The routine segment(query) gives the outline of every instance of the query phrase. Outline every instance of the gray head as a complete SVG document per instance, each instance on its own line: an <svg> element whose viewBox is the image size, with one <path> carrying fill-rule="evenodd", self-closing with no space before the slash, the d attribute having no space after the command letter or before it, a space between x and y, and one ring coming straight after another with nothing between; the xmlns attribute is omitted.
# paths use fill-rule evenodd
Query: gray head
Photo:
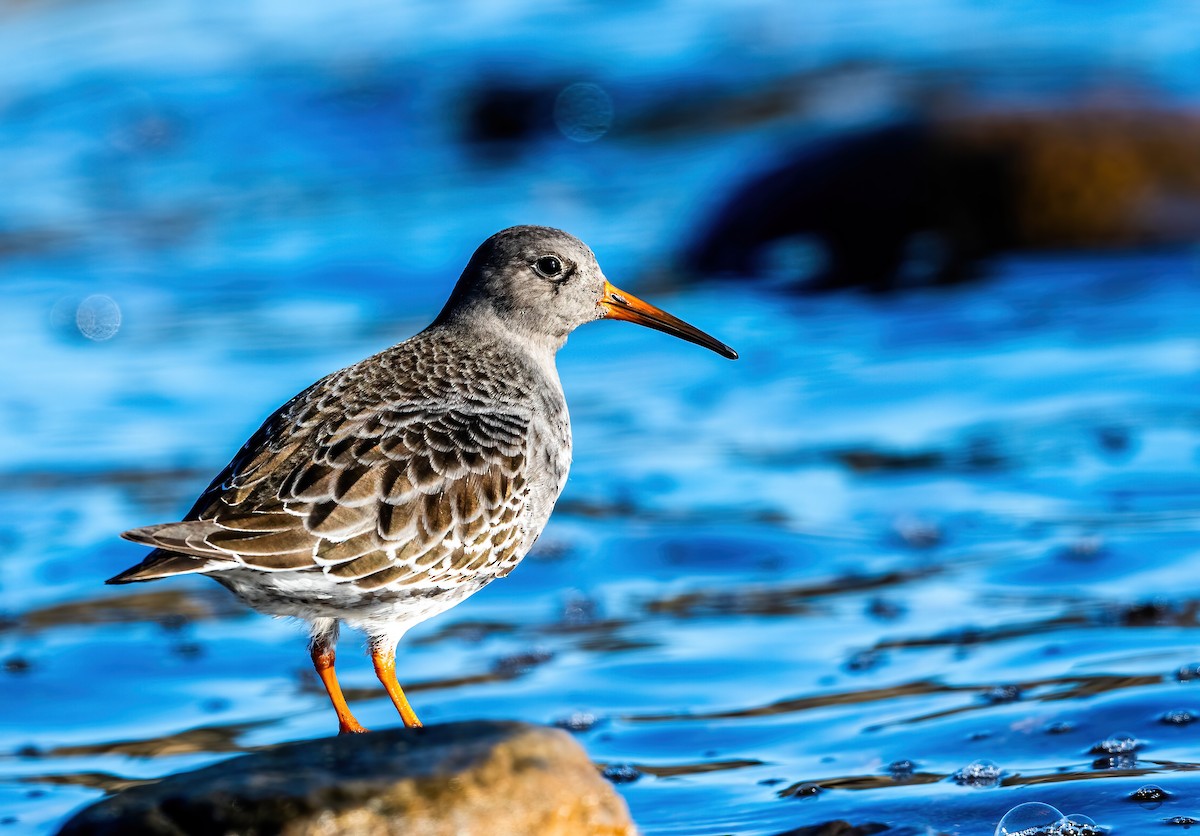
<svg viewBox="0 0 1200 836"><path fill-rule="evenodd" d="M470 316L493 315L507 328L557 350L576 327L596 319L607 318L633 321L702 345L732 359L738 356L727 346L684 322L610 285L591 250L580 240L560 230L541 226L516 226L492 235L475 251L434 325Z"/></svg>

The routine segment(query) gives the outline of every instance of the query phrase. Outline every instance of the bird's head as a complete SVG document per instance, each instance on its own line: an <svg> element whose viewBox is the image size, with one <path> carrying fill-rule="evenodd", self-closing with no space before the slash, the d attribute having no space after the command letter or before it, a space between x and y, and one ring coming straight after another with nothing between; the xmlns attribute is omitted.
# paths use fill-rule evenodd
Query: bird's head
<svg viewBox="0 0 1200 836"><path fill-rule="evenodd" d="M515 226L489 237L474 253L438 321L481 309L493 314L509 328L558 347L577 326L602 318L625 320L659 330L710 349L727 358L736 359L737 353L716 339L685 322L611 285L603 274L592 251L582 241L558 229L535 226Z"/></svg>

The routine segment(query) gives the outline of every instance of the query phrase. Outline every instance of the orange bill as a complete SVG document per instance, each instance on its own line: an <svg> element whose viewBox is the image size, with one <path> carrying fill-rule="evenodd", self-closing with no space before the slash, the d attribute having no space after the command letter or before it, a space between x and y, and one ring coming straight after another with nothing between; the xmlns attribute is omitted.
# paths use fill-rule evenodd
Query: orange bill
<svg viewBox="0 0 1200 836"><path fill-rule="evenodd" d="M605 282L604 292L599 304L603 312L604 318L633 322L677 337L709 349L729 359L737 359L738 355L734 350L706 333L662 310L639 299Z"/></svg>

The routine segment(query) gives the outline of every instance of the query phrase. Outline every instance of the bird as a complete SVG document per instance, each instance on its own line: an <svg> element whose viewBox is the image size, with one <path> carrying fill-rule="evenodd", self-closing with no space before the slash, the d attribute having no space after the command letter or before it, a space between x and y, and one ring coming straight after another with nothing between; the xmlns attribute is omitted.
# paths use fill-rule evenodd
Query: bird
<svg viewBox="0 0 1200 836"><path fill-rule="evenodd" d="M472 255L441 311L426 330L317 381L273 412L208 486L181 521L134 528L121 536L154 549L141 562L106 581L118 585L197 573L213 578L256 611L308 623L310 657L337 715L340 734L366 732L347 705L335 672L337 638L342 625L364 632L375 672L407 728L422 726L395 676L396 645L410 628L453 607L494 580L510 573L538 539L566 482L572 455L571 426L554 358L575 327L600 319L626 320L690 341L733 360L738 353L712 336L610 284L588 245L564 231L543 226L516 226L491 235Z"/></svg>

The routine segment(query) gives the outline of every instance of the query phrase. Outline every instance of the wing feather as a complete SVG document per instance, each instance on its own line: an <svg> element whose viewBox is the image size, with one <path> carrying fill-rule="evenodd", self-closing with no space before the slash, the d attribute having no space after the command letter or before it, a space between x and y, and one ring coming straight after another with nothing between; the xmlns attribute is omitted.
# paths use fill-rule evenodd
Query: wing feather
<svg viewBox="0 0 1200 836"><path fill-rule="evenodd" d="M432 410L400 405L353 414L332 412L337 404L322 399L296 407L291 429L302 436L273 441L263 427L205 493L186 521L127 531L126 537L168 552L209 559L214 568L241 566L268 571L314 570L370 590L393 584L437 584L487 564L493 542L504 548L521 541L519 509L524 509L529 416L465 409Z"/></svg>

